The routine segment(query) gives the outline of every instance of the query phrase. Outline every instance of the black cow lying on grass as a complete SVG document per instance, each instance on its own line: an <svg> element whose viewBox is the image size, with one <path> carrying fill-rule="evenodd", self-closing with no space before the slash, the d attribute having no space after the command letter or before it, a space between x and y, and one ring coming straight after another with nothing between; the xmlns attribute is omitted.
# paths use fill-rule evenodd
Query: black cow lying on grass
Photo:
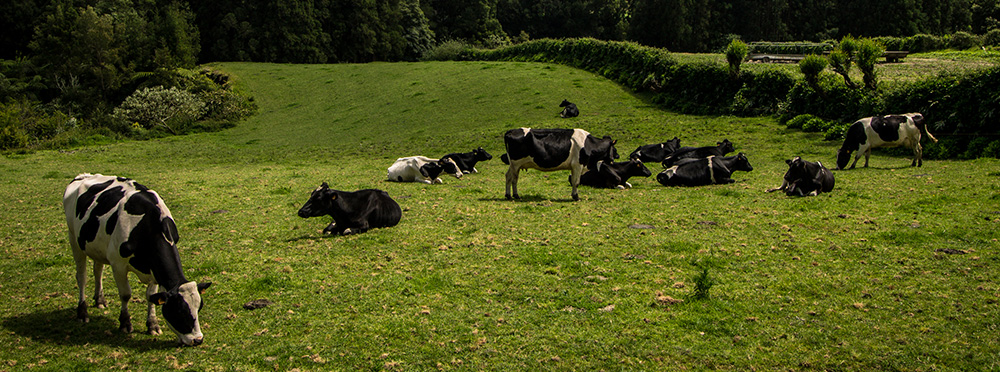
<svg viewBox="0 0 1000 372"><path fill-rule="evenodd" d="M834 188L835 180L832 172L819 162L811 162L803 160L800 156L786 161L789 166L788 170L784 176L782 186L765 191L771 192L782 190L789 196L816 196L823 192L829 192Z"/></svg>
<svg viewBox="0 0 1000 372"><path fill-rule="evenodd" d="M397 225L401 218L401 208L385 191L374 189L366 189L353 192L339 191L330 188L325 181L321 186L313 191L309 199L297 213L301 218L316 217L326 215L333 217L334 221L323 230L323 234L332 234L345 235L363 233L371 228L390 227Z"/></svg>
<svg viewBox="0 0 1000 372"><path fill-rule="evenodd" d="M479 161L484 161L491 160L493 157L481 147L480 147L467 153L452 153L442 156L441 159L451 159L464 174L479 173L475 166Z"/></svg>
<svg viewBox="0 0 1000 372"><path fill-rule="evenodd" d="M559 106L564 108L560 114L560 117L565 118L570 118L579 116L579 111L577 107L574 103L569 102L568 100L564 100Z"/></svg>
<svg viewBox="0 0 1000 372"><path fill-rule="evenodd" d="M664 143L644 145L639 147L630 154L629 159L637 159L643 162L662 162L667 157L671 155L680 148L680 139L676 137Z"/></svg>
<svg viewBox="0 0 1000 372"><path fill-rule="evenodd" d="M698 186L716 184L726 184L736 182L730 177L734 171L752 171L753 169L747 158L742 152L737 155L728 157L710 156L706 158L690 159L685 159L658 174L657 181L666 186Z"/></svg>
<svg viewBox="0 0 1000 372"><path fill-rule="evenodd" d="M706 158L710 156L720 157L735 151L734 144L725 138L722 142L717 142L717 146L695 147L682 147L673 152L670 156L666 157L662 162L663 168L668 168L673 166L683 159L700 158Z"/></svg>
<svg viewBox="0 0 1000 372"><path fill-rule="evenodd" d="M597 188L615 188L623 190L633 187L627 180L633 176L646 177L651 176L651 172L644 165L641 161L634 159L629 161L609 163L601 162L597 165L597 171L591 170L586 171L581 177L580 184Z"/></svg>

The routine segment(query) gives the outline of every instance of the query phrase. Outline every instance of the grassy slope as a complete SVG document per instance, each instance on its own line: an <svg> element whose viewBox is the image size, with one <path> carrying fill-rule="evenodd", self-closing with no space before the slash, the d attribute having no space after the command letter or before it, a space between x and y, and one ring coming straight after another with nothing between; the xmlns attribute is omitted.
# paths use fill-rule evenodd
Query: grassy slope
<svg viewBox="0 0 1000 372"><path fill-rule="evenodd" d="M837 173L837 188L832 194L802 199L762 192L780 183L785 159L795 155L831 163L836 146L813 135L781 129L770 119L682 116L660 111L603 79L567 67L526 63L403 63L358 65L291 65L223 64L258 98L261 114L226 132L0 159L0 199L6 207L0 220L0 371L34 368L155 370L180 367L197 370L522 369L849 369L1000 369L997 332L999 286L996 281L1000 191L997 160L932 161L911 169L908 159L874 155L871 168ZM59 199L70 177L84 171L131 176L162 193L178 222L187 277L214 282L202 314L207 343L197 348L175 348L171 336L123 335L116 333L117 304L102 312L91 308L91 324L72 322L76 294ZM579 127L617 138L623 155L642 144L679 136L685 145L710 144L727 137L751 158L755 171L736 174L736 185L664 189L652 179L634 179L632 191L581 189L582 202L568 202L567 172L522 174L522 202L502 201L504 165L497 159L478 166L483 173L433 186L384 182L385 170L396 156L442 154L482 146L499 157L503 130L520 126ZM400 226L348 237L321 237L327 219L300 219L293 214L321 180L341 189L375 187L388 190L405 209ZM715 281L710 300L690 300L698 267L708 267ZM568 121L555 117L563 97L580 104L582 116ZM269 298L278 304L255 312L242 309L240 304L256 298ZM133 319L142 319L141 305L132 303ZM948 248L969 252L959 256L935 251ZM648 230L628 228L636 223L655 226ZM671 305L661 295L686 301Z"/></svg>

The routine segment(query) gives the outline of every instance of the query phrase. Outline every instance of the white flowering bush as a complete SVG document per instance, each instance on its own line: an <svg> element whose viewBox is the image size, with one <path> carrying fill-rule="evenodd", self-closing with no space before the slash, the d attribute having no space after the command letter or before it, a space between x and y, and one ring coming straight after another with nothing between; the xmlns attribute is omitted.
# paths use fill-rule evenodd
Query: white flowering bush
<svg viewBox="0 0 1000 372"><path fill-rule="evenodd" d="M145 129L151 129L158 126L174 134L178 134L173 126L179 125L184 126L189 125L202 116L206 111L206 104L197 96L184 90L176 88L167 89L160 86L137 90L112 112L115 118L131 123L137 123Z"/></svg>

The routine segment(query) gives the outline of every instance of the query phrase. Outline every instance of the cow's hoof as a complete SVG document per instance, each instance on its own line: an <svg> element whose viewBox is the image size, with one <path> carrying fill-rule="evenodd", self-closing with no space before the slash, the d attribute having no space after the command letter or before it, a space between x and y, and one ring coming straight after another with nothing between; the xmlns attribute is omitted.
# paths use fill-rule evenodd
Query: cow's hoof
<svg viewBox="0 0 1000 372"><path fill-rule="evenodd" d="M572 195L573 200L575 201L579 201L580 199L578 195Z"/></svg>
<svg viewBox="0 0 1000 372"><path fill-rule="evenodd" d="M148 328L147 333L147 334L152 335L161 335L162 333L161 329L158 325L153 327Z"/></svg>

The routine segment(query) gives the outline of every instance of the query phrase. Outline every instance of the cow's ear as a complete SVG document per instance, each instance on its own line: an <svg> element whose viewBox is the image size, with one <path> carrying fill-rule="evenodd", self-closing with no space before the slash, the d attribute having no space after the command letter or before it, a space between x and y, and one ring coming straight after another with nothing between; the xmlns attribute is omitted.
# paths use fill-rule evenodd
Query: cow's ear
<svg viewBox="0 0 1000 372"><path fill-rule="evenodd" d="M792 161L791 159L786 159L785 161L787 165L791 165Z"/></svg>
<svg viewBox="0 0 1000 372"><path fill-rule="evenodd" d="M329 188L329 186L327 182L323 182L320 187L320 188L325 189Z"/></svg>
<svg viewBox="0 0 1000 372"><path fill-rule="evenodd" d="M157 305L162 305L166 303L167 301L167 293L165 292L161 292L153 294L148 298L149 302L154 304Z"/></svg>
<svg viewBox="0 0 1000 372"><path fill-rule="evenodd" d="M213 284L210 282L207 282L203 283L199 283L197 284L197 288L199 292L199 294L204 294L204 292Z"/></svg>

